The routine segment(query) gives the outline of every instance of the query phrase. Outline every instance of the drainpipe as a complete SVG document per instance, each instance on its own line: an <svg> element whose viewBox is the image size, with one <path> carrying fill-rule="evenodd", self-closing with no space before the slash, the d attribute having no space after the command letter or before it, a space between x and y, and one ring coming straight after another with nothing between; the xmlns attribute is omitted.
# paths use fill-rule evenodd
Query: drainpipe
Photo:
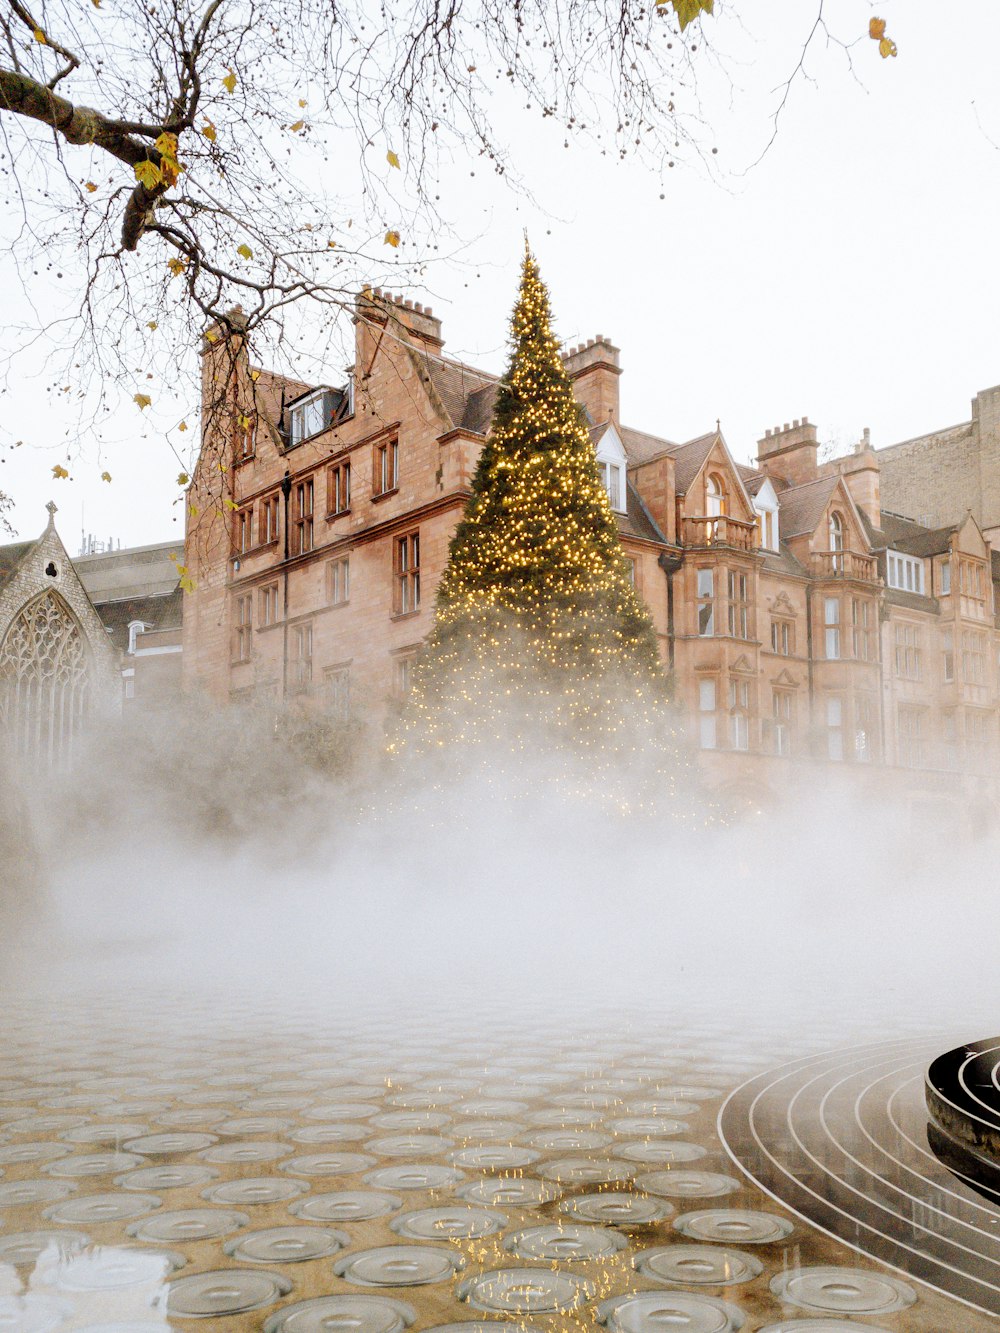
<svg viewBox="0 0 1000 1333"><path fill-rule="evenodd" d="M289 542L289 502L292 485L290 474L287 468L280 486L283 499L283 661L282 686L282 702L287 701L289 587L288 578Z"/></svg>
<svg viewBox="0 0 1000 1333"><path fill-rule="evenodd" d="M814 737L814 672L812 588L811 584L806 583L806 596L807 670L809 717L810 748L815 753L816 743Z"/></svg>
<svg viewBox="0 0 1000 1333"><path fill-rule="evenodd" d="M673 576L681 567L683 560L682 555L665 552L661 552L658 558L659 565L666 575L667 587L667 616L668 662L669 670L673 672L675 664L675 633Z"/></svg>

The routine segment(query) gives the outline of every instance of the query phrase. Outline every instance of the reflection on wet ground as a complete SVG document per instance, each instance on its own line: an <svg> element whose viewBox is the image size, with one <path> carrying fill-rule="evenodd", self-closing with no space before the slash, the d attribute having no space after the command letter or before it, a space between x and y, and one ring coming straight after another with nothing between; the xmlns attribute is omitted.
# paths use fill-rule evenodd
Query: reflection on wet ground
<svg viewBox="0 0 1000 1333"><path fill-rule="evenodd" d="M484 1026L462 1005L420 1015L406 1003L362 1016L334 1003L319 1009L171 999L152 1003L76 998L34 1007L7 1006L0 1073L0 1330L129 1333L201 1328L289 1333L398 1333L458 1326L467 1333L506 1326L527 1333L608 1329L615 1333L837 1333L866 1328L924 1333L995 1328L996 1321L823 1235L748 1181L720 1142L716 1123L727 1093L795 1055L783 1030L749 1035L709 1023L605 1011L597 1024L522 1005ZM817 1030L800 1053L831 1048L835 1034ZM737 1157L754 1146L750 1134L731 1144Z"/></svg>

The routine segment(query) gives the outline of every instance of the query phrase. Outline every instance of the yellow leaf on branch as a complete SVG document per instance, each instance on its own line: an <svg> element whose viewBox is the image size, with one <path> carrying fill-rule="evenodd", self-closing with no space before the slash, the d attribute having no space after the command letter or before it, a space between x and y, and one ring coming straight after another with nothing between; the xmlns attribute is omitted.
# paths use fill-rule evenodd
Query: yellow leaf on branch
<svg viewBox="0 0 1000 1333"><path fill-rule="evenodd" d="M870 20L869 29L869 35L874 40L879 41L885 36L886 28L886 20L874 17Z"/></svg>
<svg viewBox="0 0 1000 1333"><path fill-rule="evenodd" d="M208 119L203 127L201 127L201 133L205 138L211 142L215 142L217 137L215 125Z"/></svg>
<svg viewBox="0 0 1000 1333"><path fill-rule="evenodd" d="M188 485L190 481L189 475L185 472L180 472L177 478L177 485L183 487Z"/></svg>
<svg viewBox="0 0 1000 1333"><path fill-rule="evenodd" d="M187 260L181 258L175 257L168 260L168 267L172 275L178 276L184 272L187 266Z"/></svg>
<svg viewBox="0 0 1000 1333"><path fill-rule="evenodd" d="M224 509L231 511L235 511L239 506L231 499L227 497L223 501Z"/></svg>
<svg viewBox="0 0 1000 1333"><path fill-rule="evenodd" d="M397 155L394 151L389 150L386 155L388 164L392 167L398 169L400 168L400 163Z"/></svg>
<svg viewBox="0 0 1000 1333"><path fill-rule="evenodd" d="M146 188L151 190L161 183L162 175L160 167L149 158L135 164L134 170L137 180Z"/></svg>
<svg viewBox="0 0 1000 1333"><path fill-rule="evenodd" d="M182 432L186 431L188 428L186 422L182 421L178 426L178 430Z"/></svg>
<svg viewBox="0 0 1000 1333"><path fill-rule="evenodd" d="M64 479L68 478L69 474L67 469L61 465L58 464L52 467L52 474L55 479Z"/></svg>
<svg viewBox="0 0 1000 1333"><path fill-rule="evenodd" d="M254 369L250 371L250 376L251 380L255 382L259 380L261 373L259 369Z"/></svg>
<svg viewBox="0 0 1000 1333"><path fill-rule="evenodd" d="M238 82L237 77L230 67L226 76L222 80L223 85L231 95L234 92Z"/></svg>
<svg viewBox="0 0 1000 1333"><path fill-rule="evenodd" d="M152 320L147 322L147 328L154 332L158 328L158 324L156 320Z"/></svg>
<svg viewBox="0 0 1000 1333"><path fill-rule="evenodd" d="M101 472L101 480L109 484L112 480L112 475L107 471Z"/></svg>
<svg viewBox="0 0 1000 1333"><path fill-rule="evenodd" d="M142 393L136 393L133 398L133 400L142 411L151 405L151 400L150 396Z"/></svg>
<svg viewBox="0 0 1000 1333"><path fill-rule="evenodd" d="M98 187L93 181L89 181L85 183L85 188L88 192L92 193L97 191Z"/></svg>
<svg viewBox="0 0 1000 1333"><path fill-rule="evenodd" d="M305 108L307 105L307 99L301 97L298 101L298 106L301 108Z"/></svg>
<svg viewBox="0 0 1000 1333"><path fill-rule="evenodd" d="M33 36L35 41L41 44L47 44L47 37L43 29L36 26L33 31Z"/></svg>
<svg viewBox="0 0 1000 1333"><path fill-rule="evenodd" d="M253 252L247 243L241 243L237 248L237 253L246 260L251 260Z"/></svg>
<svg viewBox="0 0 1000 1333"><path fill-rule="evenodd" d="M676 14L678 18L681 31L683 32L691 22L698 18L702 13L713 14L714 0L669 0ZM658 7L664 7L668 0L657 0Z"/></svg>
<svg viewBox="0 0 1000 1333"><path fill-rule="evenodd" d="M178 153L178 139L177 135L169 132L162 132L154 142L154 148L163 156L168 157L176 161Z"/></svg>
<svg viewBox="0 0 1000 1333"><path fill-rule="evenodd" d="M394 248L398 248L400 241L400 233L396 230L390 229L385 233L384 242Z"/></svg>
<svg viewBox="0 0 1000 1333"><path fill-rule="evenodd" d="M882 38L879 44L879 52L883 59L897 56L897 46L893 40L886 38Z"/></svg>
<svg viewBox="0 0 1000 1333"><path fill-rule="evenodd" d="M290 131L294 133L297 133L303 129L304 125L304 120L298 120L289 127Z"/></svg>

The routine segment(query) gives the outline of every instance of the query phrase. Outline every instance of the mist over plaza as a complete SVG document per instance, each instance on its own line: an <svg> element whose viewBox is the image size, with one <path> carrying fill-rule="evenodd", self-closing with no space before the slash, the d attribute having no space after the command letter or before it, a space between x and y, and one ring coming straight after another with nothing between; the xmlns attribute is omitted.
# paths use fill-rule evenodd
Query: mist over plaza
<svg viewBox="0 0 1000 1333"><path fill-rule="evenodd" d="M1000 1126L996 882L1000 843L1000 358L995 325L1000 109L993 66L1000 16L983 0L961 9L863 0L672 0L615 11L598 0L488 8L178 0L155 6L0 0L0 290L0 1328L108 1333L217 1329L222 1333L602 1333L984 1333L1000 1320Z"/></svg>

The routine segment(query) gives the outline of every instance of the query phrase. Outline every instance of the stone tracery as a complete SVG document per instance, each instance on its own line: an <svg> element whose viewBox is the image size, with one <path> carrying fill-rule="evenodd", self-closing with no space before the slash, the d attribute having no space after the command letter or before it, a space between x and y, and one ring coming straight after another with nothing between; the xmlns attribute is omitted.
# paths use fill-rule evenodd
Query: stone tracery
<svg viewBox="0 0 1000 1333"><path fill-rule="evenodd" d="M0 732L15 753L57 763L67 760L90 702L89 654L81 626L63 599L51 590L27 603L14 618L0 648Z"/></svg>

